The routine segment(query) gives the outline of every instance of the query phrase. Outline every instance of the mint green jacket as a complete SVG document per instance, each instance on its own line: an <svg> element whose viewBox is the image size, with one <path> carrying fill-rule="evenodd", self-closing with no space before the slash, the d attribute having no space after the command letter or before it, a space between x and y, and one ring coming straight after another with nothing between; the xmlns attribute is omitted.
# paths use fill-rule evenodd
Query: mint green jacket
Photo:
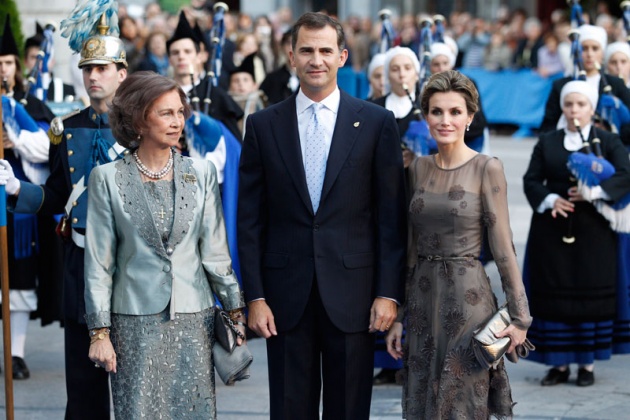
<svg viewBox="0 0 630 420"><path fill-rule="evenodd" d="M161 313L170 303L171 318L177 313L195 313L215 305L213 294L217 296L226 310L236 309L244 306L241 290L231 266L216 171L209 161L187 158L175 153L173 173L175 184L174 222L168 245L164 245L156 228L146 198L139 171L130 153L124 159L97 167L90 173L87 225L85 248L85 291L86 317L89 329L110 326L110 314L145 315Z"/></svg>

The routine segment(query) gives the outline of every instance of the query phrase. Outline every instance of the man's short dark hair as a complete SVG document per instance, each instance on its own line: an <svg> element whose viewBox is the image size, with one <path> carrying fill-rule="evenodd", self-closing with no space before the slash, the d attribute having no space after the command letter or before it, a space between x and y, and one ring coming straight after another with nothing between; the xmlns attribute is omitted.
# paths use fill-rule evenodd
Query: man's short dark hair
<svg viewBox="0 0 630 420"><path fill-rule="evenodd" d="M337 32L337 42L339 50L342 51L345 47L345 34L343 28L339 22L326 14L313 12L308 12L303 14L294 25L291 31L292 41L292 47L295 52L298 34L301 27L313 30L322 29L328 26L332 27Z"/></svg>

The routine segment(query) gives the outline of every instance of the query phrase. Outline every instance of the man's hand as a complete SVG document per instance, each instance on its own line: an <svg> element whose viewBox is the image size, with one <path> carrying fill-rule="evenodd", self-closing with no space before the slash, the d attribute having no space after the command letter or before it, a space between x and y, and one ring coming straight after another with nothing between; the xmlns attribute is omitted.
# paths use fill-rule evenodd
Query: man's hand
<svg viewBox="0 0 630 420"><path fill-rule="evenodd" d="M397 316L397 305L395 301L384 298L376 298L372 306L370 313L370 319L369 332L381 331L382 332L389 330L395 321Z"/></svg>
<svg viewBox="0 0 630 420"><path fill-rule="evenodd" d="M249 311L248 318L248 325L255 333L264 338L269 338L277 335L276 325L275 327L274 317L271 310L264 300L257 300L249 303L248 306Z"/></svg>

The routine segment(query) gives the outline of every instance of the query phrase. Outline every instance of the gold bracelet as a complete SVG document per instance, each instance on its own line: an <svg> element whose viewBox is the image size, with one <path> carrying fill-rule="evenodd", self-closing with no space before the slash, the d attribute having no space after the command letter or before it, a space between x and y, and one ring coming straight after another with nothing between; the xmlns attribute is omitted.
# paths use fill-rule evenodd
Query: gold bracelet
<svg viewBox="0 0 630 420"><path fill-rule="evenodd" d="M94 329L89 331L90 339L90 345L96 342L97 341L102 340L109 336L110 332L109 328L105 327L105 328Z"/></svg>
<svg viewBox="0 0 630 420"><path fill-rule="evenodd" d="M230 319L235 320L241 317L242 316L244 316L244 313L242 308L237 308L239 309L236 309L228 311L228 316L229 314Z"/></svg>

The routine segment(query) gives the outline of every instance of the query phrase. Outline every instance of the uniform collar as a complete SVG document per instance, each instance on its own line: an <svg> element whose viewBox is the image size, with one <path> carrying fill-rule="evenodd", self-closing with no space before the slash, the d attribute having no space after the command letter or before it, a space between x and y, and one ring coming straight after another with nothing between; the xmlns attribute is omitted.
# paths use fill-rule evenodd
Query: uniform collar
<svg viewBox="0 0 630 420"><path fill-rule="evenodd" d="M89 117L95 124L99 126L102 124L108 124L108 115L107 113L99 114L91 107L89 107Z"/></svg>

